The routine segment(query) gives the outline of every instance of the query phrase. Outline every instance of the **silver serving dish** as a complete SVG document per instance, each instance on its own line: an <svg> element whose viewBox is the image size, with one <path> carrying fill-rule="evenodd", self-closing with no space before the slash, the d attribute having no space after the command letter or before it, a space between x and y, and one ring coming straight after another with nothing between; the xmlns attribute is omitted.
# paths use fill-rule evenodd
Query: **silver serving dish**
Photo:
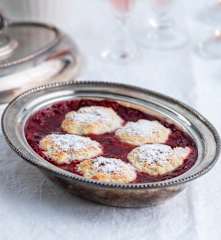
<svg viewBox="0 0 221 240"><path fill-rule="evenodd" d="M34 22L21 22L11 21L3 17L0 12L0 81L1 85L0 94L0 104L6 103L19 94L27 89L51 82L66 81L72 79L79 72L80 66L80 56L79 51L75 43L65 34L55 27L50 25Z"/></svg>
<svg viewBox="0 0 221 240"><path fill-rule="evenodd" d="M71 192L79 196L101 203L114 206L129 207L140 207L154 205L160 203L182 191L187 183L201 176L210 170L215 163L220 151L220 142L218 134L212 125L201 115L191 108L176 100L161 94L140 88L130 86L121 84L100 82L68 82L48 85L32 89L19 96L10 103L3 114L2 121L2 126L4 135L11 148L23 159L39 168L42 172L54 182L61 185ZM194 166L189 170L180 176L164 181L133 184L120 184L104 183L86 179L82 177L61 169L44 160L34 152L27 142L24 135L24 127L27 120L32 114L40 109L59 101L74 98L106 98L129 103L135 107L144 109L154 115L165 118L169 121L174 123L180 127L194 139L198 150L198 158Z"/></svg>

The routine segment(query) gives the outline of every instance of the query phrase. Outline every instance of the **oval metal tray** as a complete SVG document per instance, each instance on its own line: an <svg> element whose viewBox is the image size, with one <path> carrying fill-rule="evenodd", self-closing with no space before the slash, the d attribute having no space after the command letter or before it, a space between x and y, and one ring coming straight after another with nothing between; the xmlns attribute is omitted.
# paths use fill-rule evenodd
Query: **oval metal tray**
<svg viewBox="0 0 221 240"><path fill-rule="evenodd" d="M5 111L2 118L2 126L4 135L7 141L14 151L22 158L40 168L47 176L63 186L75 194L91 200L110 205L129 207L137 207L153 205L162 202L166 199L175 195L183 189L186 183L206 173L215 163L220 151L220 143L218 134L214 127L201 115L190 107L176 100L161 94L132 86L120 84L103 82L67 82L48 85L32 89L15 98L8 106ZM79 176L61 169L44 160L32 150L25 138L24 131L25 122L33 113L56 102L75 98L105 98L132 104L136 107L144 109L154 115L165 118L179 126L193 138L197 146L198 152L198 158L194 166L189 170L183 174L174 178L162 181L132 184L119 184L99 182Z"/></svg>

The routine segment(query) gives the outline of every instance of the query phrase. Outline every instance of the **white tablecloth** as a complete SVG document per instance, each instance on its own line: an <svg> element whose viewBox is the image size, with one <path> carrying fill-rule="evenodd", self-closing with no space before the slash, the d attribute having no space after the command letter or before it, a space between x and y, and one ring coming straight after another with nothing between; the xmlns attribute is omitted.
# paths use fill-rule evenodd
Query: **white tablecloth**
<svg viewBox="0 0 221 240"><path fill-rule="evenodd" d="M72 196L55 186L42 175L39 170L19 159L9 148L0 134L0 219L0 240L53 239L95 240L105 239L128 240L132 239L143 240L149 239L166 240L170 239L197 240L220 239L221 233L220 223L221 215L221 207L220 162L205 176L194 182L183 192L173 199L158 207L139 209L124 209L102 206ZM89 1L74 0L76 7L73 11L68 26L54 17L48 20L56 23L74 37L84 53L87 65L78 79L91 79L122 82L136 85L161 91L183 100L191 105L195 104L196 108L204 114L221 131L221 123L219 110L221 102L220 94L221 88L221 61L204 60L196 56L192 51L192 47L164 53L140 49L140 58L128 65L113 65L108 62L104 62L99 58L99 54L111 36L111 29L113 25L111 21L111 15L105 7L101 11L102 1L97 0ZM197 38L197 32L203 29L197 27L197 23L193 18L198 5L186 0L184 6L188 17L179 20L189 32L192 42ZM145 1L140 1L131 22L133 35L138 40L144 26L143 18L138 18L139 13L145 14ZM3 7L9 7L8 12L16 12L16 17L24 18L13 7L12 1L3 1ZM195 88L195 95L188 96L189 90Z"/></svg>

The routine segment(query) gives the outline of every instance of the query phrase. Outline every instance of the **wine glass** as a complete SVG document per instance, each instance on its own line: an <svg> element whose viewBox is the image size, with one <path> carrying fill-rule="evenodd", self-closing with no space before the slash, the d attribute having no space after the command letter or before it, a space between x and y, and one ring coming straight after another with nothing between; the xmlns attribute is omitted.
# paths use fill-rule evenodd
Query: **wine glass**
<svg viewBox="0 0 221 240"><path fill-rule="evenodd" d="M207 58L215 59L216 58L221 58L221 0L217 0L212 4L208 5L204 8L200 12L197 17L200 22L209 26L210 30L204 40L200 41L196 48L197 53L201 56Z"/></svg>
<svg viewBox="0 0 221 240"><path fill-rule="evenodd" d="M171 15L171 9L173 5L174 0L149 0L150 5L153 13L153 16L149 19L147 32L146 32L141 41L142 45L148 48L151 48L163 50L168 50L176 48L183 47L187 42L187 38L185 34L180 30L176 27L175 21L173 17Z"/></svg>
<svg viewBox="0 0 221 240"><path fill-rule="evenodd" d="M207 4L207 6L203 8L200 12L198 16L198 19L202 21L200 22L206 23L210 25L219 25L217 24L221 22L221 0L216 0L211 3Z"/></svg>
<svg viewBox="0 0 221 240"><path fill-rule="evenodd" d="M110 40L109 47L102 52L101 56L105 59L109 59L114 62L119 63L126 63L135 58L137 54L137 48L135 43L130 33L128 26L128 19L130 15L132 9L134 5L134 0L109 0L111 5L112 5L112 9L118 24L117 27L116 32L112 34L113 38Z"/></svg>

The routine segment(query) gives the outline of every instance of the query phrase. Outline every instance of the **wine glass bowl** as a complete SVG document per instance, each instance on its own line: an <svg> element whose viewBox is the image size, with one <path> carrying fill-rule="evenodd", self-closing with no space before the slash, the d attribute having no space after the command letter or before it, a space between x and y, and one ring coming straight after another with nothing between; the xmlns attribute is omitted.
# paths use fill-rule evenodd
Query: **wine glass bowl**
<svg viewBox="0 0 221 240"><path fill-rule="evenodd" d="M171 15L171 9L173 5L174 0L150 0L150 6L154 15L150 18L149 18L147 31L146 31L144 36L142 39L141 43L144 47L149 48L151 48L163 50L168 50L181 47L185 45L187 42L187 38L185 34L180 30L177 27L174 19Z"/></svg>

